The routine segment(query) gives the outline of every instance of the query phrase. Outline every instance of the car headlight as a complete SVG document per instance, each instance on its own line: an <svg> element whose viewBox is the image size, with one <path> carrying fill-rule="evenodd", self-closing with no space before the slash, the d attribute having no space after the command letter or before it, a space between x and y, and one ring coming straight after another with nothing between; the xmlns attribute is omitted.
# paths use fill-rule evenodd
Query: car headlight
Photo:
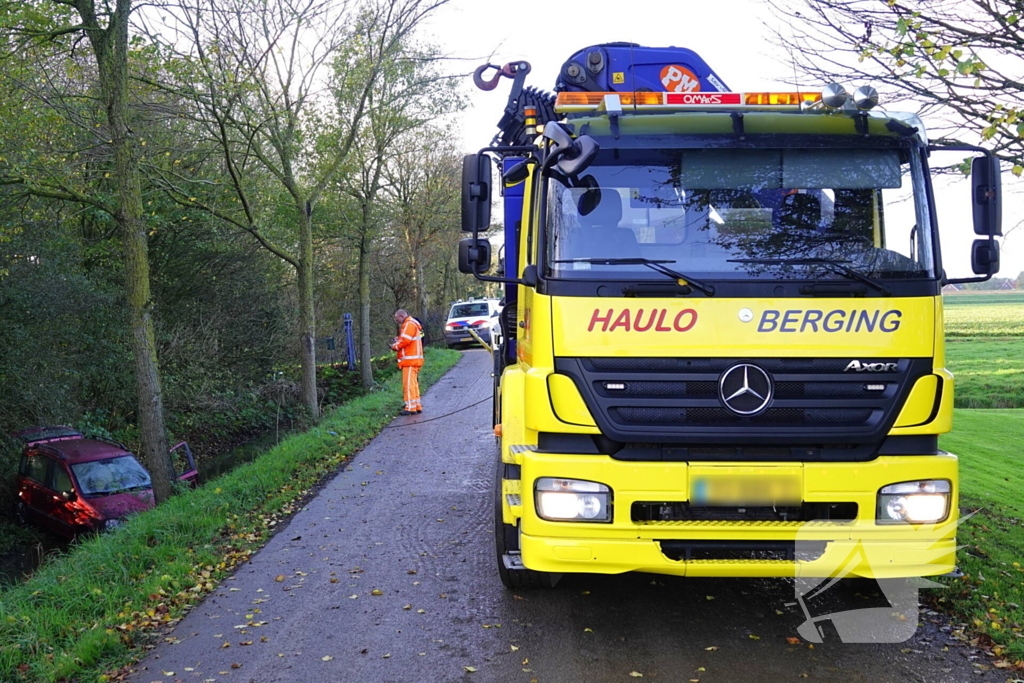
<svg viewBox="0 0 1024 683"><path fill-rule="evenodd" d="M535 487L535 498L538 515L543 519L555 521L611 522L611 491L606 485L595 482L579 480L544 477L536 480Z"/></svg>
<svg viewBox="0 0 1024 683"><path fill-rule="evenodd" d="M942 522L949 515L951 492L951 483L946 480L919 480L888 485L880 489L877 500L876 520L878 524L911 523L917 524Z"/></svg>

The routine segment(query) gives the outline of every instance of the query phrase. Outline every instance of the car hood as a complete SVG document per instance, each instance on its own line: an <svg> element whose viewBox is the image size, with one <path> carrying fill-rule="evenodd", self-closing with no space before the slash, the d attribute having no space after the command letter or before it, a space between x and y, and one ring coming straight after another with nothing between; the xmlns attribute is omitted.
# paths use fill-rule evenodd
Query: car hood
<svg viewBox="0 0 1024 683"><path fill-rule="evenodd" d="M105 519L122 518L129 514L146 510L154 506L152 489L134 491L87 499L88 504L95 509Z"/></svg>

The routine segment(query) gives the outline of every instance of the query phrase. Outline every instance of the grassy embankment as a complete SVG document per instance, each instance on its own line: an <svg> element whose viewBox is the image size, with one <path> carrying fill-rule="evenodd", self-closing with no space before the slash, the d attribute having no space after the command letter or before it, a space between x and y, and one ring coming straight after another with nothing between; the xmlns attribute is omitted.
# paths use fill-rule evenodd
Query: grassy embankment
<svg viewBox="0 0 1024 683"><path fill-rule="evenodd" d="M956 410L953 432L940 438L940 447L961 456L961 513L978 512L961 526L957 539L965 546L957 555L964 578L949 581L950 591L933 591L934 596L950 612L965 621L983 644L992 644L995 652L1014 662L1024 659L1024 473L1021 450L1024 439L1024 293L981 293L945 296L948 365L956 377L956 405L964 409ZM977 408L1006 408L999 410L986 410Z"/></svg>
<svg viewBox="0 0 1024 683"><path fill-rule="evenodd" d="M198 489L181 494L160 507L132 518L124 527L76 545L67 555L47 564L28 581L0 593L0 681L104 680L101 673L129 660L132 648L144 642L149 635L180 618L186 609L215 588L217 581L263 546L280 520L294 510L314 485L333 472L391 421L401 404L401 382L396 376L376 392L349 402L324 417L316 428L285 440L252 463L244 465ZM429 349L420 384L424 389L442 376L461 357L456 351Z"/></svg>

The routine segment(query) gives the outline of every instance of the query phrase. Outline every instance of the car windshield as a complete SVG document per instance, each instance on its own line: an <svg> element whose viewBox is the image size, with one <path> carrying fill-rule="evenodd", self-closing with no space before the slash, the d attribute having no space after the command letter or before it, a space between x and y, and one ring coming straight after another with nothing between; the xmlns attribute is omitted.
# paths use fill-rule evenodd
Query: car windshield
<svg viewBox="0 0 1024 683"><path fill-rule="evenodd" d="M546 234L547 275L551 278L657 280L667 276L639 262L654 259L696 279L851 279L850 270L874 279L919 279L935 277L935 260L925 200L923 168L917 150L888 148L612 149L603 149L584 177L573 181L549 180Z"/></svg>
<svg viewBox="0 0 1024 683"><path fill-rule="evenodd" d="M489 308L487 302L477 302L471 303L455 304L452 308L448 318L456 318L476 316L489 316Z"/></svg>
<svg viewBox="0 0 1024 683"><path fill-rule="evenodd" d="M72 469L85 497L107 495L140 488L151 488L150 474L131 454L112 458L73 464Z"/></svg>

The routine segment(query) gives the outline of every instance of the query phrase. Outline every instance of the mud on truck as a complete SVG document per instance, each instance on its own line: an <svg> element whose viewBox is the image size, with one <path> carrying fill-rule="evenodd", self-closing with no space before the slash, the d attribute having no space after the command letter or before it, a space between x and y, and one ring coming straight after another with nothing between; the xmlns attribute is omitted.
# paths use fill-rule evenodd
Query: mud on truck
<svg viewBox="0 0 1024 683"><path fill-rule="evenodd" d="M504 342L495 354L495 434L500 438L494 489L496 553L501 580L511 588L549 586L562 574L644 572L681 576L893 578L954 573L959 481L956 455L938 449L937 436L951 429L954 379L945 368L942 289L946 283L985 280L999 269L1000 169L992 152L967 144L929 140L917 115L881 110L874 89L828 85L820 92L735 92L691 50L608 44L585 48L565 62L552 94L525 85L528 62L480 67L474 79L485 90L512 79L508 101L493 144L464 159L461 271L505 284ZM974 233L971 278L946 278L929 159L939 149L967 152ZM501 196L505 271L491 271L491 203ZM971 230L951 223L943 231Z"/></svg>

